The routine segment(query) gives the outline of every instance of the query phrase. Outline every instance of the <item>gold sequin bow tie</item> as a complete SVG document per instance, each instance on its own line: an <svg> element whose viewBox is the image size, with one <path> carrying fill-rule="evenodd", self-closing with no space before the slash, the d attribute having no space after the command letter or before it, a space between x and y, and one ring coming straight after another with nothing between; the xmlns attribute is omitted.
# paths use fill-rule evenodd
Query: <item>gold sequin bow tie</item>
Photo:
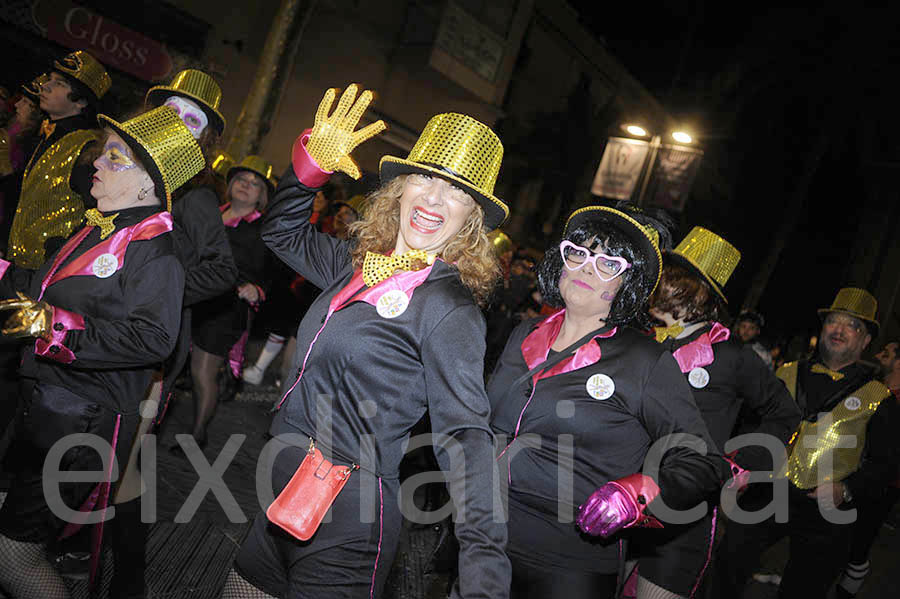
<svg viewBox="0 0 900 599"><path fill-rule="evenodd" d="M834 382L838 381L844 378L844 374L832 370L828 368L823 365L817 363L812 365L811 370L812 373L825 374L829 376L832 380Z"/></svg>
<svg viewBox="0 0 900 599"><path fill-rule="evenodd" d="M55 131L56 123L50 123L48 119L43 119L40 129L40 133L44 138L48 138Z"/></svg>
<svg viewBox="0 0 900 599"><path fill-rule="evenodd" d="M410 271L419 270L425 266L433 263L434 257L423 250L412 250L402 254L389 256L371 252L366 253L362 269L363 280L368 287L372 287L393 275L395 271L400 270Z"/></svg>
<svg viewBox="0 0 900 599"><path fill-rule="evenodd" d="M669 337L676 338L680 333L684 331L684 327L680 325L676 324L668 327L655 327L654 329L656 341L661 343Z"/></svg>
<svg viewBox="0 0 900 599"><path fill-rule="evenodd" d="M109 236L115 229L114 220L118 215L118 212L109 216L104 216L96 209L88 209L85 213L86 222L87 226L95 226L100 227L101 234L100 236L102 240Z"/></svg>

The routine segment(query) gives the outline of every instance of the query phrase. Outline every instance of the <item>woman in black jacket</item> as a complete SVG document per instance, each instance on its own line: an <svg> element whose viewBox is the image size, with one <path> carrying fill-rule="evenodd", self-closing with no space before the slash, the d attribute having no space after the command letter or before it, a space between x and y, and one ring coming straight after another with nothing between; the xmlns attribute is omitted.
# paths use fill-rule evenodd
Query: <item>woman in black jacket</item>
<svg viewBox="0 0 900 599"><path fill-rule="evenodd" d="M270 179L272 166L260 156L247 156L238 164L230 168L227 175L226 203L219 208L219 218L224 227L238 273L235 284L223 293L196 304L192 321L192 339L191 372L195 402L195 415L192 434L200 448L206 447L207 439L207 427L213 416L219 397L218 374L227 357L234 377L239 378L240 370L251 310L255 310L265 299L268 252L261 238L262 212L273 189Z"/></svg>
<svg viewBox="0 0 900 599"><path fill-rule="evenodd" d="M655 328L656 339L675 357L682 375L691 387L695 401L718 449L724 452L742 413L753 419L753 426L744 428L744 432L767 435L785 445L799 423L799 410L784 385L748 345L742 346L729 339L731 331L719 321L727 320L723 287L740 260L740 252L724 239L702 227L695 227L673 251L664 253L664 268L660 283L650 301L650 314L667 325ZM695 596L708 569L713 548L718 510L714 507L702 519L683 526L672 526L661 535L649 535L631 546L632 556L638 560L637 599L672 599ZM773 470L772 456L766 447L751 445L733 453L727 459L733 462L738 485L744 484L750 470Z"/></svg>
<svg viewBox="0 0 900 599"><path fill-rule="evenodd" d="M499 458L509 497L508 554L512 563L512 597L601 599L614 597L622 549L618 542L631 527L665 527L665 509L688 510L721 485L725 463L711 440L686 383L670 353L642 333L647 321L646 302L658 281L662 265L658 241L660 234L668 235L660 223L641 212L590 205L570 215L561 242L548 250L537 272L543 301L561 309L547 318L522 322L512 333L487 387L492 406L492 427L502 443ZM685 433L701 443L699 447L681 442Z"/></svg>
<svg viewBox="0 0 900 599"><path fill-rule="evenodd" d="M313 129L302 134L293 147L292 166L284 176L265 220L264 239L275 254L322 291L297 329L296 376L272 423L274 462L271 490L280 495L302 462L310 452L351 470L346 484L331 504L331 519L320 524L311 539L302 542L269 520L269 513L259 514L240 551L222 596L227 598L378 597L397 548L401 526L399 468L412 427L429 411L436 451L461 517L454 528L460 545L459 578L453 597L503 599L508 592L509 565L504 553L505 527L494 514L496 466L493 457L493 438L488 425L489 408L482 381L485 327L477 301L485 299L500 272L485 231L498 226L508 214L507 206L492 194L502 155L502 143L488 127L462 114L443 114L432 117L407 159L384 156L381 161L382 187L373 193L365 217L351 227L351 240L340 240L316 231L309 221L314 195L336 168L358 178L360 172L347 153L385 127L381 122L353 131L373 95L366 90L355 103L356 84L345 91L334 114L327 115L337 93L330 89L320 105ZM309 495L295 496L305 506Z"/></svg>
<svg viewBox="0 0 900 599"><path fill-rule="evenodd" d="M17 297L0 303L3 310L15 310L3 330L3 335L35 339L24 347L22 365L23 407L17 418L14 444L7 457L15 478L0 514L0 587L15 597L67 598L66 587L46 559L42 545L75 529L73 509L105 510L112 475L105 457L114 457L123 465L139 418L139 405L159 364L174 348L180 321L184 276L172 243L171 193L203 168L203 153L184 123L169 108L158 108L121 124L101 114L99 121L109 130L103 153L95 162L92 193L99 207L86 212L87 225L70 238L33 276L0 260L0 286L5 297ZM44 495L44 461L53 455L61 471L106 471L107 478L93 495L90 482L60 482L58 502ZM106 442L103 458L96 448L77 445L58 455L51 451L72 440L69 435L91 433ZM85 506L86 497L96 505Z"/></svg>

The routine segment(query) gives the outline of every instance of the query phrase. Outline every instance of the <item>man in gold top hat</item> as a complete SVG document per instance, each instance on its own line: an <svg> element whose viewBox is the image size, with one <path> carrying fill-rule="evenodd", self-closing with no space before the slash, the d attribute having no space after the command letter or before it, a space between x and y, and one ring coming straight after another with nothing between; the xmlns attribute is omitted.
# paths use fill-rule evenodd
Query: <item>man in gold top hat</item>
<svg viewBox="0 0 900 599"><path fill-rule="evenodd" d="M41 87L40 107L49 117L41 124L41 138L25 169L20 197L9 238L8 257L19 267L34 270L82 223L85 209L95 205L90 192L94 169L90 164L79 159L86 147L99 139L96 121L97 105L110 88L111 81L103 65L87 52L76 51L55 62L47 80Z"/></svg>
<svg viewBox="0 0 900 599"><path fill-rule="evenodd" d="M818 310L823 321L816 355L810 359L785 364L777 372L799 406L802 418L789 446L787 461L776 477L775 484L787 484L787 522L776 522L773 516L758 524L747 524L731 519L719 552L719 584L715 597L739 596L740 589L754 570L764 549L786 535L790 538L790 553L780 586L779 597L823 598L847 560L855 509L877 500L872 494L882 492L896 475L898 452L897 433L900 423L896 410L890 410L891 391L877 379L878 371L860 360L863 352L878 332L877 301L866 289L841 288L830 307ZM742 498L746 511L757 511L772 501L772 485L760 485L761 489L752 489Z"/></svg>

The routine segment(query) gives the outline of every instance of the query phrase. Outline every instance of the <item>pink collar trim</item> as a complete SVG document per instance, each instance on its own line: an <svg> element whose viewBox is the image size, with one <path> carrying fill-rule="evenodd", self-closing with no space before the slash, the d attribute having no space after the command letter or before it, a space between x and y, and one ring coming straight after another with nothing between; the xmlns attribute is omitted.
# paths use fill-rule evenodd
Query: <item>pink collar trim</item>
<svg viewBox="0 0 900 599"><path fill-rule="evenodd" d="M696 339L686 344L677 350L673 354L682 372L686 373L698 367L703 367L712 363L715 357L712 347L713 344L725 341L730 338L730 330L720 323L714 322L709 331L703 333Z"/></svg>
<svg viewBox="0 0 900 599"><path fill-rule="evenodd" d="M521 346L522 354L529 369L532 369L547 359L551 347L558 335L564 320L565 308L551 315L539 323L535 329L526 337ZM533 377L534 384L541 379L573 371L593 364L601 360L601 353L600 346L592 340L603 338L609 338L616 334L617 326L610 330L596 334L591 340L578 348L572 356L556 364L548 372L541 371Z"/></svg>
<svg viewBox="0 0 900 599"><path fill-rule="evenodd" d="M38 299L42 298L47 287L63 279L73 276L99 276L95 270L95 261L103 255L110 254L116 259L115 272L124 267L124 256L130 242L151 239L161 234L171 231L173 227L173 220L170 212L158 212L134 225L123 228L107 239L94 246L61 268L62 263L80 244L94 227L86 226L63 246L41 284L41 292ZM112 267L112 259L107 259L104 264L107 269ZM102 273L110 277L112 273Z"/></svg>
<svg viewBox="0 0 900 599"><path fill-rule="evenodd" d="M260 218L262 215L258 210L254 210L253 212L242 217L235 217L223 222L224 226L235 228L242 221L249 223L251 223ZM230 206L230 202L220 206L220 211L223 215L227 211Z"/></svg>

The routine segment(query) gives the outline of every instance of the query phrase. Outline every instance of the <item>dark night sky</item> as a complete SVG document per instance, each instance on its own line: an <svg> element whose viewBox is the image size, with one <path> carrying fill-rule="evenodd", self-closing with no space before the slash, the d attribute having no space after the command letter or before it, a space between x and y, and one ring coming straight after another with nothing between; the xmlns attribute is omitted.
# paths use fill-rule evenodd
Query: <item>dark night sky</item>
<svg viewBox="0 0 900 599"><path fill-rule="evenodd" d="M666 106L672 116L695 124L706 155L683 220L682 235L693 225L703 225L723 235L743 252L742 261L726 288L732 312L737 312L758 269L771 247L785 204L798 187L810 155L827 131L824 153L809 184L800 217L760 302L760 309L780 334L815 333L818 326L815 309L829 304L838 287L850 284L866 286L869 282L849 280L849 257L860 226L860 195L864 189L858 131L866 126L893 127L894 140L900 133L896 117L886 126L878 112L891 106L882 100L880 75L895 71L897 37L886 14L745 6L741 8L695 0L680 3L604 3L570 0L588 28L605 41L607 49Z"/></svg>

